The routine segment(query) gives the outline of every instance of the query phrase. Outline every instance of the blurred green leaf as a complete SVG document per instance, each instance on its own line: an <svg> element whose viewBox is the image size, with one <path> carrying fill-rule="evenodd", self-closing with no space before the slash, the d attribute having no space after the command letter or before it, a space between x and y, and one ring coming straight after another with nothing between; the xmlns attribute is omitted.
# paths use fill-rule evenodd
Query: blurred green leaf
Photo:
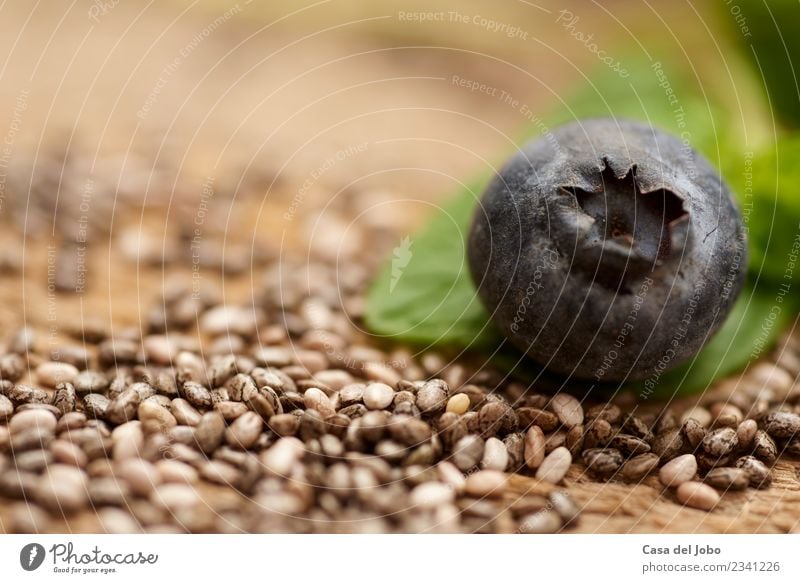
<svg viewBox="0 0 800 583"><path fill-rule="evenodd" d="M786 283L800 283L800 264L795 265L800 259L800 157L800 137L793 136L782 139L775 145L746 156L737 158L725 174L725 178L737 193L750 240L750 254L749 267L751 276L774 287Z"/></svg>
<svg viewBox="0 0 800 583"><path fill-rule="evenodd" d="M752 64L768 95L771 107L786 127L795 129L800 128L800 3L796 0L737 0L737 2L720 2L717 7L728 25L731 36L742 52Z"/></svg>
<svg viewBox="0 0 800 583"><path fill-rule="evenodd" d="M367 300L366 323L373 332L413 343L483 347L496 344L500 336L488 323L488 314L478 299L465 260L465 240L474 209L485 185L485 181L477 181L471 186L467 186L424 227L411 241L411 259L405 267L399 270L398 277L393 272L393 260L388 261L371 288Z"/></svg>
<svg viewBox="0 0 800 583"><path fill-rule="evenodd" d="M724 324L717 333L693 359L664 374L651 388L639 382L634 384L642 393L663 399L700 392L707 388L715 379L725 377L742 369L750 362L757 360L777 339L782 331L795 315L797 303L789 300L776 301L776 295L770 291L757 291L749 285L741 294Z"/></svg>

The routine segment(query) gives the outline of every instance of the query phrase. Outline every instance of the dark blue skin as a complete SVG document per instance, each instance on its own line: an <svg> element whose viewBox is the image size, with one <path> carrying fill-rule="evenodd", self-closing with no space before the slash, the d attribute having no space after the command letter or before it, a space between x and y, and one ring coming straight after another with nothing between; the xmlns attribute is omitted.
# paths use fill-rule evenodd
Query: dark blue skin
<svg viewBox="0 0 800 583"><path fill-rule="evenodd" d="M745 230L739 213L724 182L706 160L675 137L647 125L626 120L590 119L559 127L550 135L527 144L489 184L474 218L468 242L469 265L481 299L508 340L545 368L563 375L600 382L642 379L662 374L696 354L722 324L744 284L747 263Z"/></svg>

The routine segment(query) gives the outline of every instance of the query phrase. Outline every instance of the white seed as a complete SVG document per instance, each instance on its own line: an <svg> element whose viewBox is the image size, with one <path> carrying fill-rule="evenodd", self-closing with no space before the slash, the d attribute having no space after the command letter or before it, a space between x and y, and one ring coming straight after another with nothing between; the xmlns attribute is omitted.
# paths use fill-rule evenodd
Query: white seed
<svg viewBox="0 0 800 583"><path fill-rule="evenodd" d="M482 470L470 475L466 478L465 489L467 494L477 497L501 496L505 489L507 482L507 477L505 473L492 470Z"/></svg>
<svg viewBox="0 0 800 583"><path fill-rule="evenodd" d="M391 404L394 398L395 392L391 387L383 383L371 383L363 390L363 399L364 405L373 410L382 410L388 408Z"/></svg>
<svg viewBox="0 0 800 583"><path fill-rule="evenodd" d="M83 507L88 502L87 488L87 476L82 470L70 465L53 464L48 466L36 485L35 497L40 504L54 511L63 512L75 511Z"/></svg>
<svg viewBox="0 0 800 583"><path fill-rule="evenodd" d="M252 411L248 411L237 418L225 431L225 438L228 444L232 446L247 449L251 448L258 440L261 434L263 427L263 421L259 415Z"/></svg>
<svg viewBox="0 0 800 583"><path fill-rule="evenodd" d="M693 419L703 427L709 427L712 421L712 415L708 410L700 406L696 406L686 411L681 417L681 421L685 422L689 419Z"/></svg>
<svg viewBox="0 0 800 583"><path fill-rule="evenodd" d="M50 450L53 455L53 460L56 462L74 466L80 468L85 468L88 463L88 458L85 452L75 444L69 441L60 439L53 441L50 445Z"/></svg>
<svg viewBox="0 0 800 583"><path fill-rule="evenodd" d="M296 438L292 437L283 437L276 442L273 446L261 454L261 460L267 472L279 476L288 476L296 463L304 453L305 449L303 442Z"/></svg>
<svg viewBox="0 0 800 583"><path fill-rule="evenodd" d="M144 435L142 430L140 421L130 421L119 426L112 431L112 454L114 459L120 460L140 457L144 442Z"/></svg>
<svg viewBox="0 0 800 583"><path fill-rule="evenodd" d="M97 515L104 533L113 534L123 534L140 533L142 530L139 524L128 512L118 508L112 507L105 507L98 510Z"/></svg>
<svg viewBox="0 0 800 583"><path fill-rule="evenodd" d="M39 365L36 370L36 377L39 382L47 387L54 388L59 384L63 382L72 382L79 373L79 371L74 365L63 362L48 361Z"/></svg>
<svg viewBox="0 0 800 583"><path fill-rule="evenodd" d="M701 482L689 481L681 484L676 491L676 496L680 502L688 506L699 509L709 511L713 509L720 501L720 495L710 486Z"/></svg>
<svg viewBox="0 0 800 583"><path fill-rule="evenodd" d="M671 487L677 486L694 478L698 467L696 459L693 454L686 454L677 457L666 463L659 471L659 479L664 486Z"/></svg>
<svg viewBox="0 0 800 583"><path fill-rule="evenodd" d="M446 411L462 415L469 410L470 400L468 396L464 393L459 393L450 397L447 403Z"/></svg>
<svg viewBox="0 0 800 583"><path fill-rule="evenodd" d="M54 433L57 423L57 419L53 413L45 409L29 409L17 413L11 418L8 424L8 428L11 434L17 434L29 429L34 428L40 429L49 433Z"/></svg>
<svg viewBox="0 0 800 583"><path fill-rule="evenodd" d="M539 467L536 474L536 478L553 484L558 484L563 479L570 467L572 462L572 456L569 450L565 447L559 447L554 450L547 456Z"/></svg>
<svg viewBox="0 0 800 583"><path fill-rule="evenodd" d="M199 476L197 470L188 464L175 460L170 460L164 459L155 463L155 466L161 478L162 482L169 483L189 483L196 482Z"/></svg>
<svg viewBox="0 0 800 583"><path fill-rule="evenodd" d="M411 491L410 498L411 503L415 506L432 509L453 502L455 494L452 488L444 483L432 481L423 483L417 486Z"/></svg>
<svg viewBox="0 0 800 583"><path fill-rule="evenodd" d="M519 532L523 534L550 534L558 532L562 525L562 520L558 514L551 510L542 510L523 517L519 522Z"/></svg>
<svg viewBox="0 0 800 583"><path fill-rule="evenodd" d="M557 393L551 400L549 404L550 409L559 419L563 425L569 428L582 424L584 419L584 413L580 402L574 396L564 393Z"/></svg>
<svg viewBox="0 0 800 583"><path fill-rule="evenodd" d="M505 471L508 464L509 456L507 448L503 441L495 437L492 437L486 440L481 467L487 470Z"/></svg>
<svg viewBox="0 0 800 583"><path fill-rule="evenodd" d="M794 383L792 375L782 368L774 364L766 362L761 362L753 367L748 373L747 378L756 390L762 388L770 389L775 392L775 396L781 399L786 396L791 389Z"/></svg>
<svg viewBox="0 0 800 583"><path fill-rule="evenodd" d="M453 463L446 461L442 461L437 464L437 472L440 480L449 486L454 492L459 494L463 492L466 479L463 474Z"/></svg>
<svg viewBox="0 0 800 583"><path fill-rule="evenodd" d="M325 418L329 417L335 414L335 410L329 398L322 390L313 387L306 390L304 394L304 404L307 409L313 409L317 411Z"/></svg>
<svg viewBox="0 0 800 583"><path fill-rule="evenodd" d="M150 496L150 501L155 505L160 506L169 511L174 512L180 509L190 508L199 502L200 498L194 487L186 484L169 483L164 484L153 490Z"/></svg>
<svg viewBox="0 0 800 583"><path fill-rule="evenodd" d="M167 365L171 364L178 354L178 348L175 342L167 336L163 335L149 335L142 339L142 347L148 360L158 364Z"/></svg>
<svg viewBox="0 0 800 583"><path fill-rule="evenodd" d="M218 336L226 334L237 334L243 336L251 336L255 331L257 327L257 320L256 316L252 310L234 306L221 305L211 309L204 313L200 321L200 330L203 332L212 336Z"/></svg>
<svg viewBox="0 0 800 583"><path fill-rule="evenodd" d="M118 476L126 481L132 493L144 496L148 495L161 481L160 474L150 462L137 458L121 460L116 466L116 472Z"/></svg>

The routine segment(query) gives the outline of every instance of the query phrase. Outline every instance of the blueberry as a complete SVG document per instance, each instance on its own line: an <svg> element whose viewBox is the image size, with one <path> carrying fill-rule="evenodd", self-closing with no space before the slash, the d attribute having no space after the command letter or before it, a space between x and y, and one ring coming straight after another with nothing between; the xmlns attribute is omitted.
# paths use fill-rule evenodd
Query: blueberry
<svg viewBox="0 0 800 583"><path fill-rule="evenodd" d="M577 378L604 381L634 380L661 374L693 356L723 323L743 285L747 266L745 230L739 213L724 182L707 161L678 138L639 122L613 119L589 119L565 125L521 148L489 185L475 214L468 241L469 266L481 299L508 340L548 370Z"/></svg>

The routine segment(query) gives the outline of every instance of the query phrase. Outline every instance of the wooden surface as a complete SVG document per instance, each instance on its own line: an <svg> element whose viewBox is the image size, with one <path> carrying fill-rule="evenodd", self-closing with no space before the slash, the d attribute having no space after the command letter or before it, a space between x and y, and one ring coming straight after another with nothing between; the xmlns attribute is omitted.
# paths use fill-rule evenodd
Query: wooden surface
<svg viewBox="0 0 800 583"><path fill-rule="evenodd" d="M52 3L31 13L30 2L6 2L0 10L0 54L5 55L0 88L0 131L11 125L15 104L22 94L25 105L10 147L13 181L6 182L4 212L29 200L25 179L41 170L42 152L66 142L91 159L97 156L97 171L124 182L131 177L112 158L139 156L148 172L156 165L166 177L156 182L159 191L140 189L145 211L110 214L110 232L97 234L89 256L87 292L50 297L47 288L47 245L57 243L45 228L22 244L17 231L4 229L2 246L24 252L21 272L3 276L0 286L0 336L25 323L62 342L65 328L76 321L98 319L113 326L139 326L149 304L157 297L166 274L123 259L116 235L130 226L166 239L179 212L196 207L201 185L210 175L223 200L211 218L235 242L265 245L278 255L304 241L309 226L330 198L355 187L385 201L404 201L391 216L392 228L401 236L408 233L462 180L502 161L525 119L517 108L505 106L495 97L457 87L452 76L475 79L516 96L537 114L545 115L561 93L594 65L593 56L553 25L554 14L517 6L505 15L525 23L536 41L513 43L483 29L424 29L423 38L395 22L395 28L358 21L355 7L294 17L265 30L278 9L242 4L241 14L220 24L183 58L193 39L227 9L223 1L188 8L185 3L159 3L141 12L124 1L95 21L88 17L88 4L70 9ZM719 508L711 513L683 508L652 478L639 485L593 483L574 465L566 484L585 512L574 532L788 532L800 529L800 463L780 461L775 469L775 485L768 490L726 494ZM325 159L343 148L366 143L366 153L351 156L312 181L294 223L280 218L302 186ZM259 273L217 279L227 302L244 301L258 289ZM48 531L83 532L99 529L92 512L48 522ZM208 485L203 496L215 513L233 503L237 493ZM612 19L599 10L584 16L598 27L598 37L613 45ZM515 476L509 501L547 488L528 477ZM122 198L119 190L95 193L95 210ZM635 34L643 35L642 19L633 11L624 18ZM146 116L137 116L158 84L164 85ZM361 18L392 16L397 8L389 4ZM0 501L0 531L6 522L8 503ZM180 56L179 66L164 76L165 66ZM465 12L475 12L475 3L458 3ZM75 206L80 201L62 199L58 205ZM663 13L668 22L681 17Z"/></svg>

